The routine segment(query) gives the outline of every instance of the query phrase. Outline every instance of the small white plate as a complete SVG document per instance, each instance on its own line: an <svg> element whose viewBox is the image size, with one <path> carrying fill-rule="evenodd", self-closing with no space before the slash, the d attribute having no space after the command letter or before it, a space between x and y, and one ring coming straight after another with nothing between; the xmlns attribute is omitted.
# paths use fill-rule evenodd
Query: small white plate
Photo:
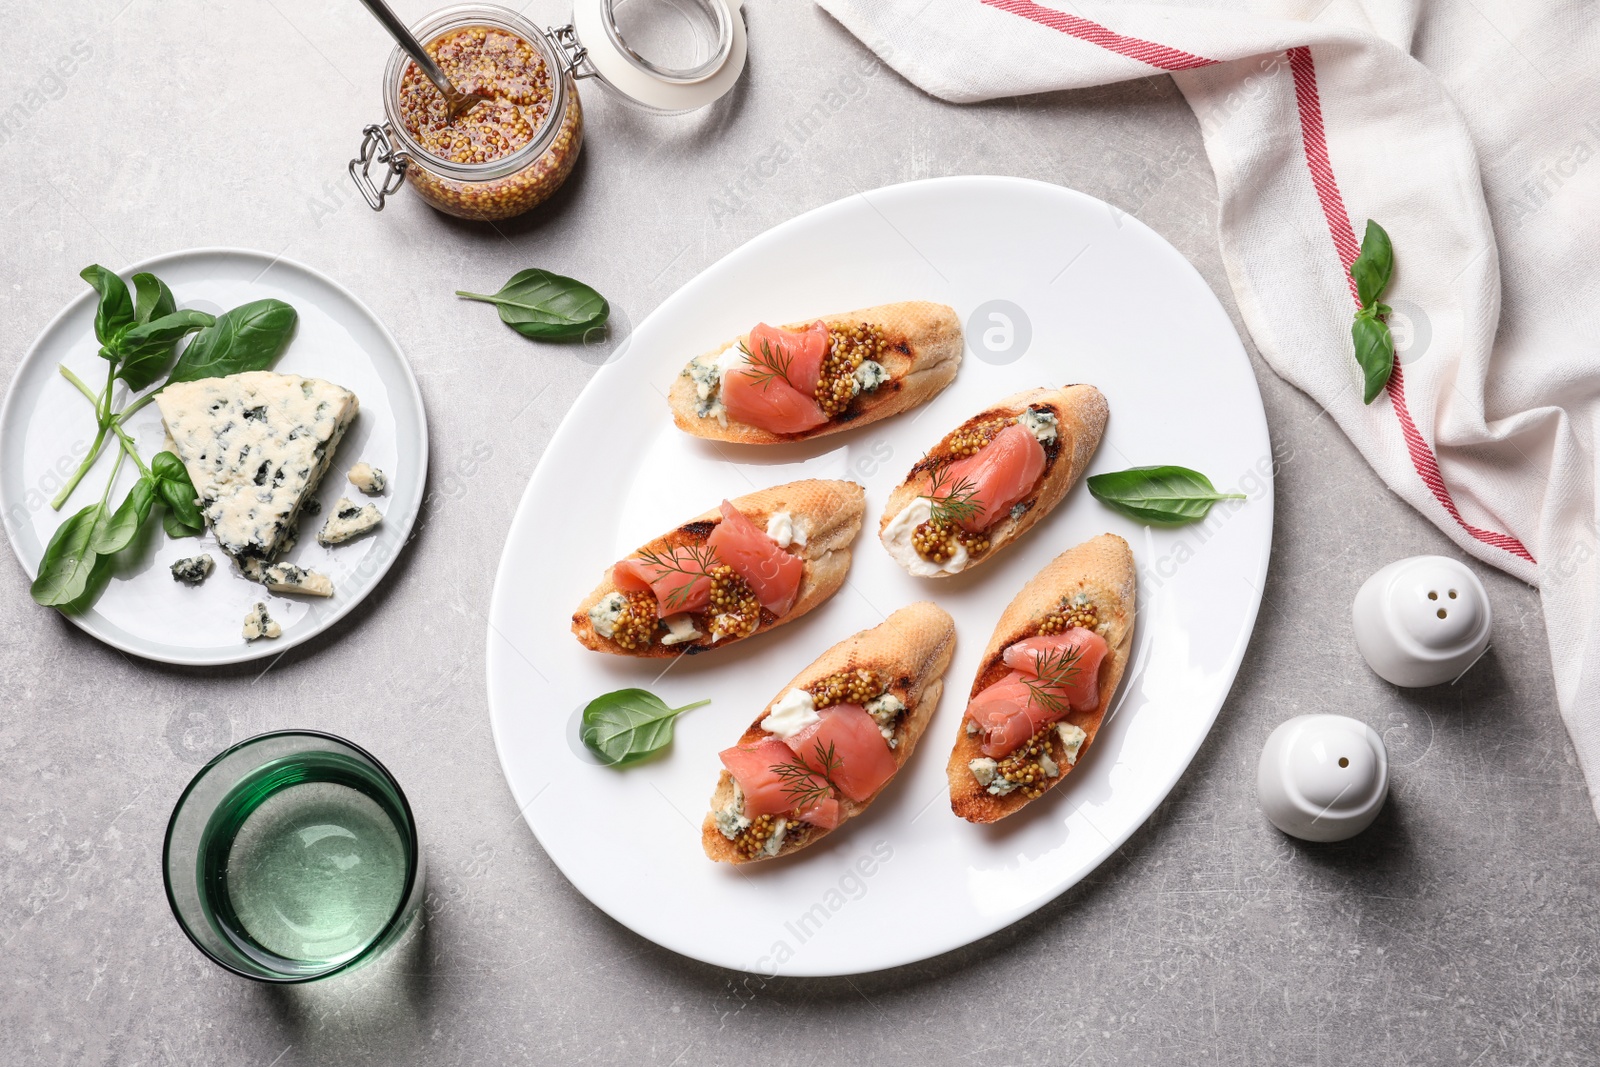
<svg viewBox="0 0 1600 1067"><path fill-rule="evenodd" d="M491 718L499 754L515 799L543 847L578 889L618 921L657 943L706 962L765 974L830 975L908 964L974 941L1032 912L1084 877L1140 825L1181 776L1226 697L1255 621L1271 543L1273 458L1254 374L1228 317L1197 272L1157 234L1100 201L1053 185L1008 178L966 177L897 185L820 208L773 229L722 259L663 303L579 398L543 456L516 514L493 593L487 661ZM831 644L924 597L955 616L959 641L942 702L917 752L872 808L811 849L779 861L737 869L706 860L699 830L727 748L787 681ZM1120 698L1093 747L1065 784L1018 816L989 828L970 825L951 814L944 768L981 652L1002 609L1031 575L1064 549L1109 529L1129 539L1141 571L1135 651ZM908 577L875 538L884 501L912 463L954 424L1020 388L1091 381L1109 397L1111 421L1090 473L1165 462L1194 467L1251 499L1215 509L1206 524L1153 532L1118 517L1077 487L1054 513L982 570L940 583ZM648 539L726 497L802 477L854 478L867 486L868 512L847 586L817 611L773 633L690 661L635 660L587 652L569 634L570 613L608 566ZM914 297L949 302L967 325L968 351L954 384L922 410L807 444L756 450L698 441L673 428L664 394L688 358L761 321L782 322ZM710 697L714 701L680 718L675 743L663 756L621 771L596 764L577 739L578 712L593 696L632 684L649 688L674 706Z"/></svg>
<svg viewBox="0 0 1600 1067"><path fill-rule="evenodd" d="M217 314L252 300L278 297L297 308L298 331L274 370L328 380L356 392L361 408L318 492L323 514L303 518L298 545L285 559L329 575L336 589L331 599L280 596L240 577L208 531L201 538L168 539L153 520L89 612L69 617L84 630L114 647L152 660L187 665L228 664L269 657L309 640L348 613L382 578L405 543L420 509L427 468L427 428L421 397L410 368L389 330L353 294L326 276L301 264L256 251L218 248L175 252L129 266L121 276L149 270L170 285L179 306ZM106 373L92 329L98 296L85 284L83 293L54 318L23 357L0 412L0 499L7 536L31 579L59 522L100 497L115 451L108 447L59 513L47 504L78 465L93 439L94 421L87 401L57 370L64 363L98 391ZM377 504L385 520L375 533L330 549L318 545L314 534L339 496ZM165 446L165 429L153 403L133 416L127 428L146 462ZM282 638L245 643L240 632L246 612L259 600L283 627ZM345 471L362 459L383 470L390 479L386 494L369 499L345 481ZM168 569L174 559L210 552L218 567L200 587L174 581ZM111 500L119 502L138 475L131 461L124 461Z"/></svg>

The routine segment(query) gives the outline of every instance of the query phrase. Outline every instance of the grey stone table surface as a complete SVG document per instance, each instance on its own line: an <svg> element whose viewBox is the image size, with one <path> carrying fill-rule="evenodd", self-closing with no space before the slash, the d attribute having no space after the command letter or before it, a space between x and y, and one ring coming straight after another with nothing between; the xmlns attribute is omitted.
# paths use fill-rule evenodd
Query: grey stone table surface
<svg viewBox="0 0 1600 1067"><path fill-rule="evenodd" d="M359 202L343 172L363 124L377 119L386 40L355 0L101 0L64 5L4 0L8 63L0 71L0 358L7 381L30 340L81 287L76 271L192 246L245 245L329 271L387 321L414 364L431 418L432 491L416 537L381 590L329 634L272 665L200 671L139 662L99 644L28 598L23 568L0 561L0 945L0 1060L10 1064L773 1063L1589 1064L1600 1060L1597 827L1554 703L1542 618L1532 590L1478 565L1497 610L1492 653L1453 687L1402 693L1374 678L1355 653L1348 609L1357 585L1383 561L1453 547L1383 486L1327 417L1253 355L1274 440L1281 451L1274 552L1260 620L1229 701L1187 774L1147 824L1090 878L1027 920L965 949L911 967L847 979L762 981L683 959L635 936L587 903L551 864L519 817L496 762L485 709L485 609L512 510L551 434L608 349L533 345L451 296L536 264L592 281L614 301L617 338L706 265L772 225L813 207L890 183L943 174L1011 173L1075 187L1138 215L1188 256L1238 321L1215 240L1216 195L1194 118L1167 79L963 108L936 102L903 82L825 15L796 0L750 0L750 70L733 97L708 113L670 120L640 116L586 86L589 136L575 176L548 207L499 229L445 219L404 193L380 216ZM419 817L432 878L422 933L382 964L317 986L272 990L224 975L193 951L168 913L157 862L170 805L199 764L228 741L288 725L326 729L371 745L405 784ZM1393 760L1393 795L1375 827L1344 846L1303 846L1274 832L1254 805L1254 760L1273 725L1312 710L1355 714L1382 732ZM530 16L563 21L561 0L532 0ZM404 17L424 15L428 0L403 0Z"/></svg>

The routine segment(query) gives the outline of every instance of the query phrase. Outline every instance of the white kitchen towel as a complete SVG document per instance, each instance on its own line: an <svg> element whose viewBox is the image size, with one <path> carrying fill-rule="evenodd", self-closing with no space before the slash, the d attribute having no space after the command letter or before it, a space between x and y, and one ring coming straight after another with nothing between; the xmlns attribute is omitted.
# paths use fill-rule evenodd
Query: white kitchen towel
<svg viewBox="0 0 1600 1067"><path fill-rule="evenodd" d="M1597 541L1597 433L1600 423L1600 161L1600 4L1592 0L1204 0L1135 3L1011 0L816 0L907 79L942 99L967 102L1171 73L1199 119L1218 187L1220 244L1238 305L1260 352L1276 371L1325 407L1388 484L1472 555L1540 588L1560 706L1600 816L1600 545ZM1355 287L1348 271L1368 219L1378 220L1394 240L1396 271L1387 292L1400 360L1385 394L1366 406L1350 337Z"/></svg>

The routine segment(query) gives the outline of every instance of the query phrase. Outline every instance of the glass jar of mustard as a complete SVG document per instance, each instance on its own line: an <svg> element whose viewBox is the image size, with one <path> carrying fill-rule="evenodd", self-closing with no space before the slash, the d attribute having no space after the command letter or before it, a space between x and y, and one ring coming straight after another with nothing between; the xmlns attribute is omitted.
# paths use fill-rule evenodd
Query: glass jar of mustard
<svg viewBox="0 0 1600 1067"><path fill-rule="evenodd" d="M360 152L349 164L350 176L375 211L405 183L437 210L462 218L494 221L521 214L548 198L568 178L582 146L584 122L577 82L592 77L636 107L662 114L677 114L701 108L724 95L742 73L747 48L740 0L575 0L572 25L543 31L514 11L492 5L461 5L434 12L411 30L458 90L485 98L468 112L450 120L442 94L398 47L391 56L384 75L384 124L366 126Z"/></svg>

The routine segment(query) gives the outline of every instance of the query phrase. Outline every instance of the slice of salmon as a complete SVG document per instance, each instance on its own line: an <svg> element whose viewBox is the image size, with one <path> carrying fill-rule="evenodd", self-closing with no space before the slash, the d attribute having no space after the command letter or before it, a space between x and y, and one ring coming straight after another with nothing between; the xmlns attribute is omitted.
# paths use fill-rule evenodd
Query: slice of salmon
<svg viewBox="0 0 1600 1067"><path fill-rule="evenodd" d="M718 558L730 566L749 583L762 605L779 616L786 614L794 605L804 573L804 563L800 558L779 547L765 532L725 499L720 506L723 518L712 531L707 542L716 552Z"/></svg>
<svg viewBox="0 0 1600 1067"><path fill-rule="evenodd" d="M1032 432L1020 425L1014 423L1007 426L975 454L950 464L946 474L944 492L951 492L967 481L973 498L980 510L959 524L971 532L981 532L993 525L1033 490L1045 468L1046 458L1043 448Z"/></svg>
<svg viewBox="0 0 1600 1067"><path fill-rule="evenodd" d="M1099 702L1098 676L1100 663L1108 650L1107 642L1096 632L1080 627L1074 627L1061 634L1028 638L1010 645L1002 655L1004 663L1015 670L1035 675L1047 674L1056 679L1072 710L1085 711L1097 707Z"/></svg>
<svg viewBox="0 0 1600 1067"><path fill-rule="evenodd" d="M872 717L858 704L841 704L822 710L819 720L786 739L785 744L812 770L824 775L849 799L858 802L866 801L893 776L899 764Z"/></svg>
<svg viewBox="0 0 1600 1067"><path fill-rule="evenodd" d="M969 703L966 713L986 735L980 746L985 755L996 759L1008 755L1044 726L1063 718L1068 710L1087 711L1099 707L1099 665L1109 648L1103 638L1093 631L1075 627L1063 634L1024 639L1007 648L1001 658L1013 670L1006 676L978 693ZM1077 653L1065 685L1041 685L1038 671L1042 668L1048 676L1061 676L1060 657L1064 650Z"/></svg>
<svg viewBox="0 0 1600 1067"><path fill-rule="evenodd" d="M815 397L823 361L831 348L832 340L826 324L818 319L802 331L791 331L761 323L749 332L748 350L769 366L785 368L785 376L791 385L808 396Z"/></svg>
<svg viewBox="0 0 1600 1067"><path fill-rule="evenodd" d="M785 814L794 808L796 796L827 788L826 780L816 775L780 775L775 768L794 764L794 754L784 742L773 738L750 746L737 746L722 751L718 756L745 796L744 814L750 817ZM833 811L837 814L837 801Z"/></svg>
<svg viewBox="0 0 1600 1067"><path fill-rule="evenodd" d="M819 801L796 816L801 821L809 823L822 829L834 829L840 824L842 813L840 803L836 797L831 796Z"/></svg>
<svg viewBox="0 0 1600 1067"><path fill-rule="evenodd" d="M675 570L662 564L631 557L618 563L612 569L612 582L623 592L653 592L657 599L659 612L663 616L682 612L703 610L709 603L710 579L703 574L703 559L687 546L677 546L664 555L684 570Z"/></svg>
<svg viewBox="0 0 1600 1067"><path fill-rule="evenodd" d="M722 374L720 388L722 401L730 418L775 434L793 434L806 432L830 421L811 395L815 390L817 372L813 370L807 386L802 384L807 380L791 361L786 367L759 366L747 358L729 368ZM781 375L773 372L780 368L785 372Z"/></svg>

